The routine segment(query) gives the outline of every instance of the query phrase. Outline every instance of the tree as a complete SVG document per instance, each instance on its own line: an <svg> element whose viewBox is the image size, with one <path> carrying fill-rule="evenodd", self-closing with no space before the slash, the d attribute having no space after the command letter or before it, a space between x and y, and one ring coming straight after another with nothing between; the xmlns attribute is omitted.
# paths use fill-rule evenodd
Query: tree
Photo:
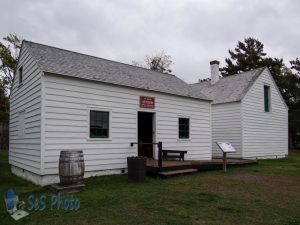
<svg viewBox="0 0 300 225"><path fill-rule="evenodd" d="M293 142L291 147L295 147L300 146L300 116L299 118L300 112L300 62L298 58L294 59L296 60L290 61L291 67L290 69L296 71L296 72L293 77L290 81L290 83L294 83L293 84L294 89L290 91L293 92L293 96L294 104L290 104L289 109L289 118L290 138L291 138Z"/></svg>
<svg viewBox="0 0 300 225"><path fill-rule="evenodd" d="M279 80L275 82L278 84L280 91L282 95L290 109L292 109L300 105L300 77L297 75L293 73L291 69L284 66L279 77Z"/></svg>
<svg viewBox="0 0 300 225"><path fill-rule="evenodd" d="M293 108L296 105L300 104L299 93L299 76L293 73L291 69L300 70L300 62L298 58L291 62L291 68L289 68L284 64L283 59L268 57L264 50L264 45L259 40L249 37L251 38L245 38L243 42L238 41L237 47L233 50L229 50L230 58L226 58L225 60L227 64L226 66L220 69L223 76L228 76L253 69L261 67L268 67L282 95L288 106Z"/></svg>
<svg viewBox="0 0 300 225"><path fill-rule="evenodd" d="M300 76L300 61L297 57L296 60L290 61L291 65L291 69L292 69L296 70L298 75Z"/></svg>
<svg viewBox="0 0 300 225"><path fill-rule="evenodd" d="M9 99L10 91L12 83L14 77L14 73L16 69L18 56L19 56L19 52L21 47L21 40L15 35L10 34L3 38L3 42L0 42L0 124L7 125L9 122ZM8 148L8 130L3 130L0 139L0 148Z"/></svg>
<svg viewBox="0 0 300 225"><path fill-rule="evenodd" d="M8 149L9 141L8 129L9 115L9 98L6 96L4 87L1 84L0 87L0 150L3 149Z"/></svg>
<svg viewBox="0 0 300 225"><path fill-rule="evenodd" d="M289 101L288 97L285 93L287 88L287 83L285 79L288 71L286 67L283 62L283 59L267 57L267 53L264 52L264 44L258 40L252 37L244 38L244 42L239 41L235 49L228 51L231 58L226 58L225 61L227 64L226 66L220 69L222 76L228 76L239 73L262 67L268 67L283 96L286 96L285 100L288 102Z"/></svg>
<svg viewBox="0 0 300 225"><path fill-rule="evenodd" d="M255 39L251 37L244 39L244 42L239 41L236 48L233 50L229 50L230 58L226 58L225 61L228 65L220 69L222 76L227 76L240 73L241 72L250 70L255 68L260 67L266 54L264 51L264 46L261 42L256 39Z"/></svg>
<svg viewBox="0 0 300 225"><path fill-rule="evenodd" d="M9 119L9 99L6 95L5 92L5 88L4 86L0 84L0 124L3 123L8 123Z"/></svg>
<svg viewBox="0 0 300 225"><path fill-rule="evenodd" d="M170 68L170 67L173 63L172 59L171 61L171 56L166 54L164 51L164 50L152 55L146 55L145 59L144 60L145 66L143 63L135 61L131 61L133 65L141 67L146 68L157 71L163 73L171 73L172 71Z"/></svg>
<svg viewBox="0 0 300 225"><path fill-rule="evenodd" d="M9 94L13 79L16 68L22 41L20 38L13 34L9 34L9 35L3 38L3 42L0 42L0 78L1 86L4 87L5 94L7 95Z"/></svg>
<svg viewBox="0 0 300 225"><path fill-rule="evenodd" d="M264 52L264 44L258 40L252 37L244 38L244 42L239 41L235 49L228 51L231 58L226 58L225 61L227 64L226 66L220 69L222 76L228 76L239 73L262 67L268 67L270 70L277 84L281 80L280 77L282 71L285 66L283 62L283 59L267 57L267 53Z"/></svg>

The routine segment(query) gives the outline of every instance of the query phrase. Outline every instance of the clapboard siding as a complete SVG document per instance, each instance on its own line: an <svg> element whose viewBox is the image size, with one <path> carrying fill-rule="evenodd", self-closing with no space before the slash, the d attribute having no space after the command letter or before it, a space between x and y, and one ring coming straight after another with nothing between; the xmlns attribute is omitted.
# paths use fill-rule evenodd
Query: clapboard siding
<svg viewBox="0 0 300 225"><path fill-rule="evenodd" d="M44 78L45 96L44 109L45 115L44 168L45 174L58 174L58 167L59 151L66 149L82 149L85 155L86 171L94 171L127 168L126 160L127 156L137 155L137 146L131 147L130 142L137 142L137 111L148 111L155 112L156 124L156 141L163 141L163 147L188 151L187 159L211 159L211 151L210 102L153 92L112 85L61 76L46 74ZM88 119L89 107L111 110L111 140L88 140L89 123ZM178 119L179 115L190 117L191 131L191 139L188 141L182 141L178 140ZM154 96L156 106L154 110L139 109L139 96Z"/></svg>
<svg viewBox="0 0 300 225"><path fill-rule="evenodd" d="M241 125L242 127L241 120L241 102L235 102L231 103L221 104L216 104L212 105L212 150L213 156L219 156L223 155L216 143L218 141L228 141L232 143L237 152L228 154L231 157L242 157L242 142L241 137L242 130Z"/></svg>
<svg viewBox="0 0 300 225"><path fill-rule="evenodd" d="M37 66L31 57L25 46L23 46L19 60L18 66L11 93L10 102L10 138L9 161L10 164L40 175L41 161L41 88L41 73ZM20 111L24 111L25 115L25 135L20 137L19 134L19 117L18 115ZM23 85L19 87L18 69L23 65Z"/></svg>
<svg viewBox="0 0 300 225"><path fill-rule="evenodd" d="M266 68L261 75L257 79L242 101L243 139L243 158L262 157L283 156L288 154L288 111L282 99L274 81L271 76L271 75ZM264 85L269 85L271 94L271 112L264 112Z"/></svg>

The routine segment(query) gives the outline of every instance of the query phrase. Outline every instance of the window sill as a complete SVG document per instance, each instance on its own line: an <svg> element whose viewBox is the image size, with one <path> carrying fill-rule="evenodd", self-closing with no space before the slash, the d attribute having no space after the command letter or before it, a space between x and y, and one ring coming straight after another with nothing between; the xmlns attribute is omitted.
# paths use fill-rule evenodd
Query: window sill
<svg viewBox="0 0 300 225"><path fill-rule="evenodd" d="M192 140L190 139L192 138L184 139L177 138L177 141L184 142L188 142Z"/></svg>
<svg viewBox="0 0 300 225"><path fill-rule="evenodd" d="M97 142L104 141L112 141L112 138L87 138L87 141L99 141Z"/></svg>

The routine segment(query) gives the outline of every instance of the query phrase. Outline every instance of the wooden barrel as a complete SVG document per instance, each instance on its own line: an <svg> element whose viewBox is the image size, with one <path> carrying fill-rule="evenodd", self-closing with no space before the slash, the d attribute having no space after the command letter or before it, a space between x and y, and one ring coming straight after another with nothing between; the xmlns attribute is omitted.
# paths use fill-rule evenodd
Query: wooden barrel
<svg viewBox="0 0 300 225"><path fill-rule="evenodd" d="M60 183L63 184L67 184L65 185L79 183L83 180L84 176L85 165L84 162L83 151L61 151L60 153L59 166L59 171Z"/></svg>

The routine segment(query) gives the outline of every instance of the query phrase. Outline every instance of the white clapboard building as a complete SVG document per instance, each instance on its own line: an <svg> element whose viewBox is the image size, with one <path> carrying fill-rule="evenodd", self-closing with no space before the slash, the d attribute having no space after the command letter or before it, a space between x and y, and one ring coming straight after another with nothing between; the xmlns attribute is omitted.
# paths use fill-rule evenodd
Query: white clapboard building
<svg viewBox="0 0 300 225"><path fill-rule="evenodd" d="M185 159L196 160L208 160L212 158L211 145L211 100L200 92L194 92L192 87L174 75L159 73L154 71L99 58L36 43L23 41L19 59L11 93L10 118L10 138L9 161L13 173L40 185L45 185L58 182L58 166L60 151L65 150L83 150L86 168L85 177L107 174L122 173L127 167L127 157L139 155L157 159L157 149L151 147L138 149L137 145L131 146L130 142L162 142L165 148L188 151ZM286 109L279 96L271 79L265 81L264 77L268 78L268 71L264 70L261 82L269 82L273 99L270 112L265 115L273 115L282 123L273 125L276 129L281 128L280 137L286 138ZM272 144L265 146L280 148L286 145L285 141L281 142L275 138ZM273 136L273 132L265 123L261 129ZM258 145L244 141L245 146L255 149ZM258 119L257 125L261 126L262 119ZM284 114L277 115L277 110L281 110ZM259 136L259 143L263 143ZM250 141L254 140L251 135Z"/></svg>
<svg viewBox="0 0 300 225"><path fill-rule="evenodd" d="M231 157L244 158L270 158L285 157L288 153L288 109L268 68L261 68L219 79L219 61L211 61L211 79L208 81L191 84L195 92L204 94L213 100L212 105L212 150L213 156L221 156L221 152L216 144L217 141L230 141L237 151L230 154Z"/></svg>

